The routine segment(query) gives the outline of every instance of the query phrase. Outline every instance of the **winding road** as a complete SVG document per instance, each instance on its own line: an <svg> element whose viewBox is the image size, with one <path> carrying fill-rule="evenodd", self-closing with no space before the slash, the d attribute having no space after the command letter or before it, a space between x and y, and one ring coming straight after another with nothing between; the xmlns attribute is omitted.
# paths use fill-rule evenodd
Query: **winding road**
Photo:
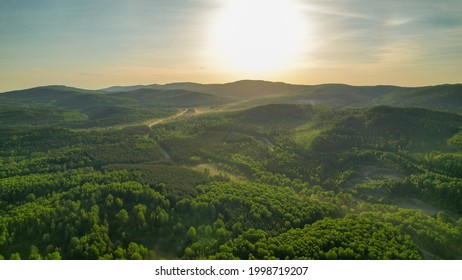
<svg viewBox="0 0 462 280"><path fill-rule="evenodd" d="M157 119L151 120L150 121L148 125L149 127L153 127L153 126L157 125L166 121L172 120L181 116L185 114L190 109L186 109L174 115L169 117Z"/></svg>

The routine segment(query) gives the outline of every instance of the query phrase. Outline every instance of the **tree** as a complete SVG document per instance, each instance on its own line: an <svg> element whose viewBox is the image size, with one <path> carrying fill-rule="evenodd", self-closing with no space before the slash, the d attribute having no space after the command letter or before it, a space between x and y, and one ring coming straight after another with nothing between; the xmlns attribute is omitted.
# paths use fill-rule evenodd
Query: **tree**
<svg viewBox="0 0 462 280"><path fill-rule="evenodd" d="M133 207L133 212L135 215L138 225L143 226L145 225L146 221L145 214L146 216L147 206L142 204L138 204Z"/></svg>
<svg viewBox="0 0 462 280"><path fill-rule="evenodd" d="M21 258L20 253L16 252L17 253L12 253L10 256L10 260L21 260Z"/></svg>
<svg viewBox="0 0 462 280"><path fill-rule="evenodd" d="M52 252L54 253L50 253L46 255L45 259L48 260L61 260L62 258L61 254L58 252Z"/></svg>
<svg viewBox="0 0 462 280"><path fill-rule="evenodd" d="M192 225L188 230L186 235L187 235L188 240L193 241L196 239L196 230Z"/></svg>
<svg viewBox="0 0 462 280"><path fill-rule="evenodd" d="M114 251L115 252L113 254L114 258L118 260L122 260L125 259L126 252L123 248L119 247Z"/></svg>
<svg viewBox="0 0 462 280"><path fill-rule="evenodd" d="M157 206L156 212L158 212L156 217L159 224L161 225L169 221L169 216L167 212L163 209L161 209L158 207Z"/></svg>
<svg viewBox="0 0 462 280"><path fill-rule="evenodd" d="M131 255L130 259L133 260L141 260L143 259L141 255L137 252L135 252L135 253Z"/></svg>
<svg viewBox="0 0 462 280"><path fill-rule="evenodd" d="M110 194L108 194L105 201L105 205L108 207L112 206L112 205L114 201L114 197Z"/></svg>
<svg viewBox="0 0 462 280"><path fill-rule="evenodd" d="M125 224L128 220L129 216L127 211L125 209L121 209L123 210L120 210L118 214L116 214L116 218L119 223L121 224Z"/></svg>
<svg viewBox="0 0 462 280"><path fill-rule="evenodd" d="M123 205L123 200L120 198L116 198L115 201L115 203L118 208L121 208Z"/></svg>
<svg viewBox="0 0 462 280"><path fill-rule="evenodd" d="M129 258L129 259L136 260L141 260L148 253L148 249L142 245L140 243L140 245L133 242L131 242L128 247L127 253Z"/></svg>
<svg viewBox="0 0 462 280"><path fill-rule="evenodd" d="M29 260L41 260L42 258L40 254L39 250L36 246L32 245L30 250L31 252L29 256Z"/></svg>

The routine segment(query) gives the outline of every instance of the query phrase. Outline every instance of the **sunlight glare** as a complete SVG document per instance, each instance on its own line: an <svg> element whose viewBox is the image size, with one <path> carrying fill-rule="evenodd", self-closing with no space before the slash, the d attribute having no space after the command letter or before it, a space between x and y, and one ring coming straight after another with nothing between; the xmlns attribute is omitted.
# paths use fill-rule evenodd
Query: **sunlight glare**
<svg viewBox="0 0 462 280"><path fill-rule="evenodd" d="M215 22L212 36L214 52L219 60L228 68L243 73L259 73L277 71L294 63L303 49L305 30L300 10L294 0L234 0L230 1L223 1L223 7Z"/></svg>

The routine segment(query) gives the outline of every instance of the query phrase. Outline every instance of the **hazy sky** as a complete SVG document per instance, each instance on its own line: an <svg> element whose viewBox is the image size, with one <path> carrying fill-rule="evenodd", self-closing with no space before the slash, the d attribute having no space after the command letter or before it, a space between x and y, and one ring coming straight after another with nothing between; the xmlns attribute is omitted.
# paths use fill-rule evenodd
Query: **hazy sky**
<svg viewBox="0 0 462 280"><path fill-rule="evenodd" d="M205 83L219 83L245 79L259 79L306 84L337 82L358 85L373 84L422 85L462 82L462 0L390 0L386 1L368 0L129 0L0 0L0 91L52 84L62 84L86 88L101 88L113 85L145 84L190 81ZM237 56L248 43L231 41L248 41L255 45L258 40L268 40L257 46L266 50L266 55L283 50L284 55L291 54L285 63L266 72L258 67L250 69L246 62L254 63L250 57L240 62L240 68L225 59ZM299 20L285 24L285 15L277 13L289 2L292 13L294 9ZM263 36L241 35L247 31L243 26L249 26L249 30L273 36L270 40ZM283 40L298 47L284 49ZM237 7L229 8L232 1L239 3ZM259 23L272 28L267 32L263 28ZM275 22L279 22L282 30L276 30ZM216 50L223 48L224 41L230 49ZM273 23L267 23L268 18L274 18ZM296 34L301 40L292 40ZM271 60L262 55L261 60ZM283 37L286 33L293 37ZM273 48L265 45L278 45ZM224 24L222 18L228 17Z"/></svg>

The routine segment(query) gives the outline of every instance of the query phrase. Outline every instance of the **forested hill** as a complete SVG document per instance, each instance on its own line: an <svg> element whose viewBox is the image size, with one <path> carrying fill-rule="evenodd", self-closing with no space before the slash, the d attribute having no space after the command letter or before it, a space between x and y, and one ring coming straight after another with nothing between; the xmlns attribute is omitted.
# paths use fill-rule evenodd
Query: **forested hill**
<svg viewBox="0 0 462 280"><path fill-rule="evenodd" d="M185 114L151 126L128 123L124 126L87 129L56 125L62 116L72 116L71 111L41 108L50 117L37 121L32 115L12 124L12 111L3 112L0 137L0 259L448 259L462 259L462 115L417 108L399 108L384 106L365 108L342 108L301 104L272 104L239 111L217 111L207 114ZM29 114L38 113L30 108L22 108ZM136 90L134 94L144 96L145 92ZM83 124L95 120L81 120Z"/></svg>
<svg viewBox="0 0 462 280"><path fill-rule="evenodd" d="M223 96L236 97L244 99L292 93L306 88L308 86L300 85L294 85L278 82L273 82L249 80L245 80L236 82L221 84L209 84L187 83L174 83L163 85L158 85L156 84L144 86L112 87L102 90L110 92L144 88L169 90L174 89L180 89L201 92Z"/></svg>
<svg viewBox="0 0 462 280"><path fill-rule="evenodd" d="M221 104L233 101L234 100L222 97L218 97L210 94L176 89L169 90L141 89L120 92L110 93L103 91L93 91L67 87L63 86L48 86L8 92L0 93L0 100L6 103L16 103L28 105L44 105L53 106L66 109L70 108L75 109L81 109L89 106L120 105L167 107L180 107L197 106Z"/></svg>
<svg viewBox="0 0 462 280"><path fill-rule="evenodd" d="M60 86L48 86L2 93L0 95L0 116L5 121L1 126L15 126L22 123L35 125L40 124L50 124L70 127L98 127L140 122L150 119L161 118L173 115L178 110L189 107L222 105L234 101L234 99L185 90L165 90L141 89L130 91L111 93L100 91L92 91Z"/></svg>
<svg viewBox="0 0 462 280"><path fill-rule="evenodd" d="M359 87L337 84L308 86L258 81L242 81L223 85L206 85L183 83L160 86L120 88L93 91L59 86L42 87L0 94L0 259L462 259L462 142L461 85L409 88L390 86Z"/></svg>
<svg viewBox="0 0 462 280"><path fill-rule="evenodd" d="M104 90L110 92L115 92L142 88L161 89L177 89L188 90L236 98L243 100L258 99L250 105L259 105L273 103L291 103L322 104L336 106L361 107L383 105L389 105L403 107L419 107L459 113L462 112L462 84L419 87L375 86L352 86L343 84L297 85L260 81L246 80L224 84L175 83L171 84L128 87L112 87Z"/></svg>
<svg viewBox="0 0 462 280"><path fill-rule="evenodd" d="M127 108L153 106L158 107L189 107L233 104L232 109L247 108L267 104L318 104L341 107L367 107L385 105L404 107L417 107L458 113L462 113L462 84L421 87L373 86L353 86L341 84L297 85L260 81L245 80L226 84L175 83L163 85L131 86L124 87L118 86L100 90L92 91L60 86L41 87L4 93L0 94L0 101L4 104L25 104L29 106L52 106L65 109L73 109L81 112L103 106L123 107Z"/></svg>

